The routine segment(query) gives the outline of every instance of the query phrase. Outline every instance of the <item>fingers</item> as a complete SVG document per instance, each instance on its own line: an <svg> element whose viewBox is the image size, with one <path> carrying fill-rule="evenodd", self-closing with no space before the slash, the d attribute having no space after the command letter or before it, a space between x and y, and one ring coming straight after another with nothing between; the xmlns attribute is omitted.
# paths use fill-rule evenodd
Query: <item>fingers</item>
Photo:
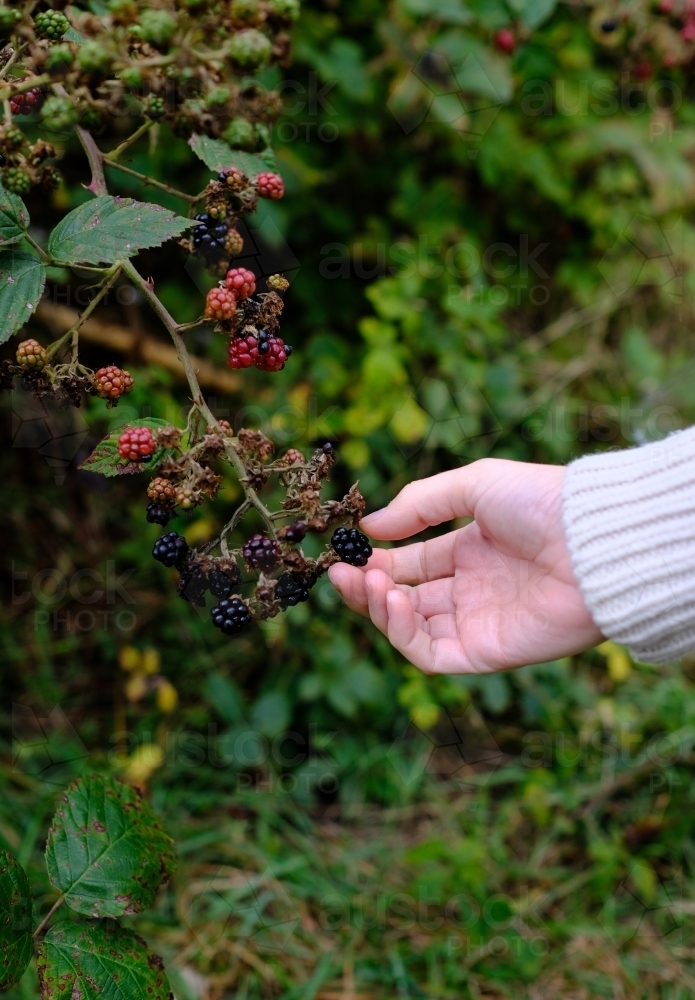
<svg viewBox="0 0 695 1000"><path fill-rule="evenodd" d="M428 527L456 518L474 515L476 501L482 490L491 482L508 473L509 468L519 464L504 460L484 459L464 468L443 473L408 484L387 507L362 519L362 527L373 537L383 539L398 539L408 537Z"/></svg>
<svg viewBox="0 0 695 1000"><path fill-rule="evenodd" d="M419 584L429 580L452 577L455 570L455 560L454 555L458 535L466 528L457 532L451 532L430 540L392 549L375 549L366 570L379 569L387 573L396 583L407 584Z"/></svg>
<svg viewBox="0 0 695 1000"><path fill-rule="evenodd" d="M460 642L456 636L455 621L451 619L445 630L450 633L437 638L432 637L426 627L425 620L415 612L411 602L406 594L394 589L387 594L388 628L387 633L390 643L413 664L428 673L465 673L471 671L471 667ZM442 630L441 622L438 631Z"/></svg>
<svg viewBox="0 0 695 1000"><path fill-rule="evenodd" d="M364 572L345 563L336 563L329 568L328 574L331 581L338 591L345 602L352 610L364 615L369 615Z"/></svg>

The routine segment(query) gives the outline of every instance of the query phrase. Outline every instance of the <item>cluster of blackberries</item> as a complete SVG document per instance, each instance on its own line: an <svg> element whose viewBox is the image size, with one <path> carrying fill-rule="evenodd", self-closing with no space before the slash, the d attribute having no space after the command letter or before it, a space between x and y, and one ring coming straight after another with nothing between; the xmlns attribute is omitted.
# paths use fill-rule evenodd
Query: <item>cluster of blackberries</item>
<svg viewBox="0 0 695 1000"><path fill-rule="evenodd" d="M214 625L227 635L234 635L239 633L252 621L252 615L246 603L239 597L234 596L220 600L219 604L212 609L211 616Z"/></svg>
<svg viewBox="0 0 695 1000"><path fill-rule="evenodd" d="M196 223L192 237L193 247L200 252L203 256L220 255L225 252L225 243L229 228L227 222L216 220L206 213L199 213L194 217Z"/></svg>
<svg viewBox="0 0 695 1000"><path fill-rule="evenodd" d="M245 543L242 549L242 555L249 567L253 569L260 569L264 571L270 571L276 566L280 559L282 554L281 546L276 540L259 533L250 537Z"/></svg>
<svg viewBox="0 0 695 1000"><path fill-rule="evenodd" d="M280 336L270 334L265 330L258 330L256 335L249 333L242 336L235 336L231 338L228 355L228 364L234 369L241 369L254 366L261 370L273 372L282 370L292 351L292 347L284 342Z"/></svg>
<svg viewBox="0 0 695 1000"><path fill-rule="evenodd" d="M297 604L308 600L311 588L316 581L315 577L306 577L297 573L289 572L281 575L277 580L274 595L283 609L296 606Z"/></svg>
<svg viewBox="0 0 695 1000"><path fill-rule="evenodd" d="M372 547L368 540L367 536L355 528L340 527L332 534L331 545L342 561L354 566L360 567L365 565L371 556L373 551Z"/></svg>
<svg viewBox="0 0 695 1000"><path fill-rule="evenodd" d="M171 531L156 540L152 553L154 558L168 567L182 568L188 555L189 548L185 538L176 532Z"/></svg>

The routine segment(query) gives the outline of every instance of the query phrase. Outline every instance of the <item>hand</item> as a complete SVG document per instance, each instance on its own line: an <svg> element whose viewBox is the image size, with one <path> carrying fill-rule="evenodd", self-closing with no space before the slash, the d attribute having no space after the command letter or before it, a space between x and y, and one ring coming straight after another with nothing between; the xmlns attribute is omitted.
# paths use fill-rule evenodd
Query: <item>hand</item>
<svg viewBox="0 0 695 1000"><path fill-rule="evenodd" d="M460 517L473 517L475 522L428 541L390 549L376 549L363 570L339 562L329 569L330 578L350 608L368 616L409 661L427 673L487 673L550 660L595 646L603 637L594 623L573 576L562 523L561 496L565 468L486 458L467 467L411 483L385 508L366 517L361 526L372 538L396 540L412 536L426 528Z"/></svg>

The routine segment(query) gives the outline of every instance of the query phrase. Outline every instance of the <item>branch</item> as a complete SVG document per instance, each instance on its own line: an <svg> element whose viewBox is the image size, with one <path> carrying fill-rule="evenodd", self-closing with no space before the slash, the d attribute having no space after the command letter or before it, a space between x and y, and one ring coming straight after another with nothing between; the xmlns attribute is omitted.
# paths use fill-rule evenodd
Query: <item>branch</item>
<svg viewBox="0 0 695 1000"><path fill-rule="evenodd" d="M146 186L153 186L183 200L192 205L201 200L203 194L193 195L189 195L164 182L159 181L146 175L132 169L106 156L103 160L104 165L114 168L141 181Z"/></svg>
<svg viewBox="0 0 695 1000"><path fill-rule="evenodd" d="M151 129L156 122L152 119L148 119L129 137L122 142L110 152L102 155L102 159L112 163L128 148Z"/></svg>

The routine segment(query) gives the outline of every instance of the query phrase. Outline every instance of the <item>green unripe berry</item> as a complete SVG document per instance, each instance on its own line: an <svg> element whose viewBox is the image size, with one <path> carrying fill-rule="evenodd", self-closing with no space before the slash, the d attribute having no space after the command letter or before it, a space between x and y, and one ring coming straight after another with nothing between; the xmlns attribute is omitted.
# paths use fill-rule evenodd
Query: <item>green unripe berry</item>
<svg viewBox="0 0 695 1000"><path fill-rule="evenodd" d="M129 89L136 90L141 90L143 83L143 78L141 70L134 66L124 68L120 73L120 78L125 86Z"/></svg>
<svg viewBox="0 0 695 1000"><path fill-rule="evenodd" d="M230 97L228 89L224 87L217 87L210 91L206 98L206 103L207 107L213 110L223 108L229 103Z"/></svg>
<svg viewBox="0 0 695 1000"><path fill-rule="evenodd" d="M23 195L28 194L31 189L31 179L27 172L21 168L15 167L8 167L4 172L2 176L2 183L6 190L19 195Z"/></svg>
<svg viewBox="0 0 695 1000"><path fill-rule="evenodd" d="M269 38L256 29L248 28L235 33L231 40L230 47L230 54L232 58L240 67L251 70L259 69L269 61L272 50L272 44Z"/></svg>
<svg viewBox="0 0 695 1000"><path fill-rule="evenodd" d="M42 108L41 115L48 128L60 132L71 130L77 123L79 115L70 98L54 95L47 98Z"/></svg>
<svg viewBox="0 0 695 1000"><path fill-rule="evenodd" d="M231 121L222 134L222 138L233 148L237 148L249 150L255 149L256 143L256 133L253 125L244 118L238 117Z"/></svg>
<svg viewBox="0 0 695 1000"><path fill-rule="evenodd" d="M52 191L58 188L62 181L62 174L53 166L47 166L42 170L41 180L41 184L44 190L48 191Z"/></svg>
<svg viewBox="0 0 695 1000"><path fill-rule="evenodd" d="M134 26L132 31L157 48L163 49L168 46L177 28L176 17L166 10L146 9L141 13L139 25Z"/></svg>
<svg viewBox="0 0 695 1000"><path fill-rule="evenodd" d="M16 149L23 145L24 141L24 135L21 129L11 126L4 128L2 140L2 145L10 149Z"/></svg>
<svg viewBox="0 0 695 1000"><path fill-rule="evenodd" d="M299 0L269 0L269 4L271 16L288 21L296 21L300 13L300 4Z"/></svg>
<svg viewBox="0 0 695 1000"><path fill-rule="evenodd" d="M50 73L58 75L68 72L72 66L74 61L74 56L71 48L67 45L59 45L51 47L46 58L46 67Z"/></svg>
<svg viewBox="0 0 695 1000"><path fill-rule="evenodd" d="M88 75L93 76L106 75L109 71L113 61L113 55L98 42L93 40L88 40L78 48L77 59L80 70Z"/></svg>
<svg viewBox="0 0 695 1000"><path fill-rule="evenodd" d="M21 18L20 12L0 4L0 37L7 38L13 31L17 23Z"/></svg>
<svg viewBox="0 0 695 1000"><path fill-rule="evenodd" d="M236 19L249 22L255 21L258 17L260 12L260 5L259 0L233 0L230 9L231 16Z"/></svg>
<svg viewBox="0 0 695 1000"><path fill-rule="evenodd" d="M149 95L144 112L149 118L155 119L161 117L165 112L165 102L161 97L154 95Z"/></svg>
<svg viewBox="0 0 695 1000"><path fill-rule="evenodd" d="M80 126L91 132L97 132L103 128L105 123L102 114L95 108L89 107L84 112L80 120Z"/></svg>
<svg viewBox="0 0 695 1000"><path fill-rule="evenodd" d="M35 18L35 27L38 33L45 37L56 41L60 40L70 26L68 18L60 11L49 10L44 12L38 13Z"/></svg>

